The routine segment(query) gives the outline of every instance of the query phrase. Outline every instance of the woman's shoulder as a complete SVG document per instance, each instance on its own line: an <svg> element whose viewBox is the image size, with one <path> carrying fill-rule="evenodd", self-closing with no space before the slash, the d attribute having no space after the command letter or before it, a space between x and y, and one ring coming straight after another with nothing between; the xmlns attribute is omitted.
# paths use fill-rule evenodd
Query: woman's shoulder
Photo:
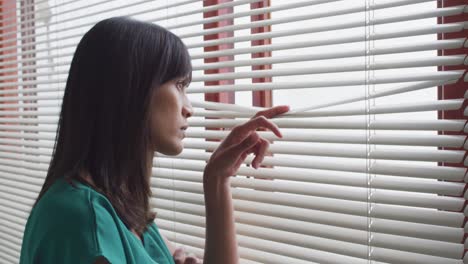
<svg viewBox="0 0 468 264"><path fill-rule="evenodd" d="M25 228L21 253L21 263L33 263L35 259L40 257L44 263L59 263L62 257L68 259L76 259L77 263L81 263L90 262L100 251L100 247L97 242L96 231L96 219L92 203L92 192L85 188L75 187L68 184L64 179L57 179L50 187L31 211ZM57 252L67 252L66 254Z"/></svg>
<svg viewBox="0 0 468 264"><path fill-rule="evenodd" d="M54 259L58 257L65 259L76 258L83 262L76 263L90 263L89 260L106 253L108 258L118 259L123 251L118 231L120 225L111 205L105 197L88 186L78 183L73 185L63 179L55 181L32 210L26 225L23 242L22 257L26 260L40 252L43 257ZM66 248L67 256L62 253L56 256L54 251ZM53 261L47 263L57 263Z"/></svg>
<svg viewBox="0 0 468 264"><path fill-rule="evenodd" d="M91 228L94 220L94 212L98 206L96 204L106 205L107 199L102 195L83 184L77 182L73 185L62 178L56 180L33 209L30 217L40 219L43 224L57 224L61 226L64 224L68 226L72 225L79 228Z"/></svg>

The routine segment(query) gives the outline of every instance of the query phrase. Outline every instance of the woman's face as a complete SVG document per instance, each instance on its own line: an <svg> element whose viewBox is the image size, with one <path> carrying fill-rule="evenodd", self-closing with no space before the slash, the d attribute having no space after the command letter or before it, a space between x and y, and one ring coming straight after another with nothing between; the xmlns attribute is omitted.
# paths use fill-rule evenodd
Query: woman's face
<svg viewBox="0 0 468 264"><path fill-rule="evenodd" d="M150 113L151 145L154 146L152 150L167 155L177 155L181 153L183 149L183 145L182 140L185 136L185 130L188 125L187 120L193 113L192 106L186 94L185 88L182 83L182 79L176 79L165 83L154 91L151 101L150 108Z"/></svg>

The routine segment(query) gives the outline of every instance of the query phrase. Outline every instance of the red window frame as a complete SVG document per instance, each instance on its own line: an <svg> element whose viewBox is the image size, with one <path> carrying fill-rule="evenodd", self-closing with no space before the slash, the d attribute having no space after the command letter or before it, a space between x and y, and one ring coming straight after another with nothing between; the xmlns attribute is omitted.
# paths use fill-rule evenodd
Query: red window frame
<svg viewBox="0 0 468 264"><path fill-rule="evenodd" d="M441 71L464 70L464 75L457 83L441 86L438 87L438 99L440 100L457 99L464 98L465 93L467 92L468 86L463 80L467 73L468 67L467 65L458 65L454 66L439 66L437 70ZM438 111L438 119L451 119L464 120L468 121L468 118L464 114L464 110L468 105L468 100L465 100L460 110ZM440 17L437 20L439 24L455 23L468 21L468 13L463 13L459 15ZM459 32L442 33L437 35L439 40L447 39L468 38L468 30L466 29ZM463 47L458 49L438 50L438 56L457 55L468 55L468 48ZM466 0L443 0L437 2L438 8L443 8L453 6L467 5ZM466 153L463 160L461 163L439 163L440 166L462 167L466 168L463 161L468 157ZM442 135L461 135L468 136L467 133L462 132L438 132ZM463 146L460 148L442 148L449 150L465 150ZM461 243L465 243L468 236L466 232ZM462 228L466 225L468 218L466 214ZM466 183L462 197L463 197L467 190L468 186ZM467 204L466 199L462 211L465 212ZM464 256L468 250L465 247ZM468 172L465 178L468 178Z"/></svg>

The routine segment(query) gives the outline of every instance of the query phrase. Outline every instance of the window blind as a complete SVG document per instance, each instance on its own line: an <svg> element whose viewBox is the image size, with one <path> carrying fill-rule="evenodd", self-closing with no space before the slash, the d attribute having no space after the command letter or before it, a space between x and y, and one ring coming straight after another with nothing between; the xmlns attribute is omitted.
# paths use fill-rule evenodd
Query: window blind
<svg viewBox="0 0 468 264"><path fill-rule="evenodd" d="M158 213L156 224L169 239L202 258L205 228L202 173L210 154L233 127L246 121L262 108L252 106L252 91L272 91L274 105L286 104L291 106L292 112L273 120L280 128L284 136L281 140L268 131L257 132L272 143L260 169L242 166L232 181L236 226L242 263L407 263L464 264L466 201L466 117L450 120L437 118L444 111L464 111L465 97L440 100L438 94L452 84L468 82L466 53L454 54L449 51L468 49L467 36L441 40L440 35L467 31L468 22L438 23L443 18L467 15L467 3L447 7L445 1L423 0L396 0L326 1L322 0L262 1L258 0L206 1L40 0L6 1L1 4L0 48L0 262L17 264L25 223L45 177L53 147L59 112L69 66L75 48L82 35L98 21L112 16L125 15L162 25L181 37L188 47L194 64L193 81L187 91L195 110L184 142L185 150L175 158L157 153L154 162L152 184L154 210ZM234 104L205 101L205 94L234 92ZM265 19L251 19L257 15L265 15ZM261 8L252 8L255 3L262 3ZM249 156L245 163L249 165L253 158ZM441 66L455 69L441 71ZM259 45L252 45L256 41L265 41ZM266 56L252 57L260 52Z"/></svg>

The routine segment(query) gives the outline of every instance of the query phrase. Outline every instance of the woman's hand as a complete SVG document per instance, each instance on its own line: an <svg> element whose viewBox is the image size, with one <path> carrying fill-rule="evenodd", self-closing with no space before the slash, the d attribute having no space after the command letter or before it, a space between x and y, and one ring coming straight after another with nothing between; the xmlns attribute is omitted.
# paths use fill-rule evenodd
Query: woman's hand
<svg viewBox="0 0 468 264"><path fill-rule="evenodd" d="M246 123L234 127L231 132L221 143L218 147L212 154L205 168L204 175L216 175L216 177L227 178L236 174L240 166L250 153L254 153L255 157L252 162L252 166L257 169L259 165L263 160L266 152L269 146L269 141L259 136L256 131L259 128L265 128L270 130L276 135L281 138L282 136L277 125L268 120L269 119L289 111L289 106L278 106L259 112Z"/></svg>
<svg viewBox="0 0 468 264"><path fill-rule="evenodd" d="M175 264L201 264L202 262L201 260L197 258L194 254L188 253L187 255L183 248L178 248L174 253L173 257Z"/></svg>

